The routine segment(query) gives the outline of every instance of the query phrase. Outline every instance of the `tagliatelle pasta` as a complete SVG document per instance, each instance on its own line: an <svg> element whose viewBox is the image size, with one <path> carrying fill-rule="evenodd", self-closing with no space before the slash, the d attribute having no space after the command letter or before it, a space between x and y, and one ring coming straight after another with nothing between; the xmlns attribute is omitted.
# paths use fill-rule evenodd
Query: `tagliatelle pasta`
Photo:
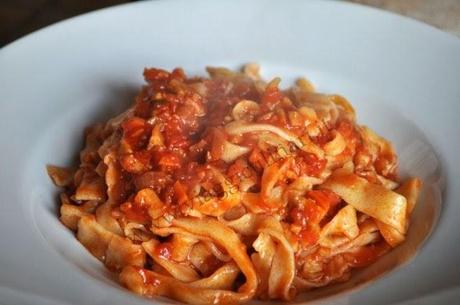
<svg viewBox="0 0 460 305"><path fill-rule="evenodd" d="M55 184L63 188L60 211L62 223L75 232L78 240L111 270L119 275L120 282L129 289L147 297L164 296L191 304L243 304L253 299L290 301L299 293L349 279L353 268L367 266L404 241L421 186L420 178L411 178L400 184L397 178L397 157L391 144L368 128L356 124L354 107L342 96L317 93L308 81L302 79L286 90L279 89L279 78L266 82L260 78L258 65L250 64L241 73L222 68L208 68L210 78L188 78L182 70L144 69L146 84L128 110L104 124L96 124L85 130L86 142L77 169L48 166L48 173Z"/></svg>

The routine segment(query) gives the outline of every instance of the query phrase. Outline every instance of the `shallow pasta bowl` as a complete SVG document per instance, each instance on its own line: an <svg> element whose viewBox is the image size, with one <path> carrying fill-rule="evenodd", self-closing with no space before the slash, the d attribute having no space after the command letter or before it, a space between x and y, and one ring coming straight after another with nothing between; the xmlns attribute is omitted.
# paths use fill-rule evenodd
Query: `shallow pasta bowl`
<svg viewBox="0 0 460 305"><path fill-rule="evenodd" d="M260 62L264 77L281 76L287 85L295 77L306 76L323 92L338 93L347 97L356 108L359 122L368 125L394 143L399 155L402 176L419 175L424 181L423 193L414 215L407 241L375 264L354 274L349 282L300 295L293 303L310 301L339 304L394 304L414 301L427 304L439 304L459 296L460 275L456 259L460 256L460 238L456 231L460 207L456 202L460 195L460 144L457 117L460 112L460 40L423 24L394 15L365 7L330 1L271 1L231 2L174 0L136 3L95 12L57 24L23 38L0 50L0 131L2 147L0 178L1 203L0 208L0 299L7 304L146 304L171 302L164 299L144 300L121 288L103 266L85 250L57 218L56 191L46 175L45 164L72 164L81 146L81 130L92 122L109 118L127 106L142 83L141 73L144 66L183 67L190 74L201 73L206 65L237 67L248 62Z"/></svg>

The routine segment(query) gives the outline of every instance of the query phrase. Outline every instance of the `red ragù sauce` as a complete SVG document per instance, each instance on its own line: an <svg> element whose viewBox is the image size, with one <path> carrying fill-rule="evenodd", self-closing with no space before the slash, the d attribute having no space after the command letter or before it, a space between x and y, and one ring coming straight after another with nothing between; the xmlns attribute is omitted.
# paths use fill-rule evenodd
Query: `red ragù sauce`
<svg viewBox="0 0 460 305"><path fill-rule="evenodd" d="M226 78L220 77L205 79L200 78L188 79L180 68L169 72L159 69L145 69L144 74L147 84L136 98L133 116L121 122L121 143L117 160L124 173L124 182L129 190L138 191L145 187L152 188L166 207L163 213L174 217L190 210L196 196L225 198L222 184L210 168L218 170L229 184L228 189L239 190L240 185L251 180L251 185L245 192L260 192L262 176L265 169L272 164L291 158L290 167L284 176L279 178L278 184L284 187L301 176L320 177L327 165L327 158L306 152L289 141L287 150L280 154L279 147L261 147L258 135L251 132L239 135L228 135L225 126L233 120L232 109L240 100L251 99L260 105L251 118L253 124L271 124L298 136L307 134L301 115L287 93L279 89L277 81L271 81L263 92L256 88L253 81L243 77ZM340 199L332 193L324 190L311 190L298 202L279 207L282 211L276 211L284 215L284 221L301 226L299 237L303 244L313 244L317 241L320 226L336 212ZM320 147L332 139L332 132L338 132L346 139L347 146L341 155L344 159L354 155L360 143L359 136L353 123L344 119L338 121L328 129L324 129L311 141ZM145 223L149 221L149 213L142 207L126 199L119 208L124 217ZM229 142L247 148L248 152L230 161L223 161L224 147ZM273 213L273 205L262 199L257 206ZM224 210L233 207L228 201L220 200L220 209Z"/></svg>

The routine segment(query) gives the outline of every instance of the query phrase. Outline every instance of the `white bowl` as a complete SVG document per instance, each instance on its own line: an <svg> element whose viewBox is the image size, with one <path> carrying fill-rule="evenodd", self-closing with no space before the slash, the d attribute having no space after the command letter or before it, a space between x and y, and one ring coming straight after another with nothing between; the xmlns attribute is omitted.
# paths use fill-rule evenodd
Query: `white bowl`
<svg viewBox="0 0 460 305"><path fill-rule="evenodd" d="M357 109L358 121L371 127L394 143L400 156L401 174L420 176L424 181L422 199L417 206L406 242L368 268L357 271L349 282L300 295L294 303L366 304L440 304L459 298L460 273L457 261L460 254L458 227L460 188L460 131L457 118L460 113L460 40L426 25L378 10L340 2L318 1L196 1L175 0L169 1L141 2L98 11L65 21L25 37L0 50L0 134L2 141L2 157L0 161L0 233L0 299L7 304L160 304L173 302L162 298L149 300L138 297L123 289L103 266L87 252L57 218L56 190L46 175L45 164L73 164L81 146L83 128L96 121L106 119L128 106L142 83L142 69L147 66L171 68L183 66L188 74L202 74L206 65L239 66L250 61L261 63L264 77L281 76L287 85L295 77L306 76L315 83L319 91L338 93L347 97ZM434 227L432 236L423 244Z"/></svg>

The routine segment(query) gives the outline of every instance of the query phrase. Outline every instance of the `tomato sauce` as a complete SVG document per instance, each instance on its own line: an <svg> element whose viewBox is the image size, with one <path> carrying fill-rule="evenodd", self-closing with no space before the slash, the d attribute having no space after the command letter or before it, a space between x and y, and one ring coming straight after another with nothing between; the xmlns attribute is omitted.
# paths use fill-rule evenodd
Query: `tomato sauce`
<svg viewBox="0 0 460 305"><path fill-rule="evenodd" d="M347 254L347 257L351 266L356 267L363 267L368 265L374 262L381 256L390 250L392 248L385 242L383 241L378 243L367 246L360 248L357 252Z"/></svg>
<svg viewBox="0 0 460 305"><path fill-rule="evenodd" d="M319 238L319 231L317 227L315 226L307 226L306 228L300 231L299 236L300 243L305 247L306 246L310 246L316 244Z"/></svg>
<svg viewBox="0 0 460 305"><path fill-rule="evenodd" d="M270 82L262 93L255 88L254 82L244 78L237 78L188 79L180 68L170 72L159 69L146 69L143 73L148 85L143 88L135 102L135 116L124 121L122 125L122 141L130 148L118 157L123 170L128 173L128 181L138 191L142 186L153 188L165 206L164 212L177 216L192 207L191 200L197 196L213 196L217 198L224 198L222 182L215 179L209 172L210 165L221 172L232 190L238 190L241 182L249 180L252 184L250 190L257 192L261 189L261 178L266 168L276 162L282 162L286 158L293 158L287 174L278 179L277 185L284 187L297 177L307 176L319 178L327 166L327 160L303 151L288 141L289 151L281 155L274 145L270 151L268 144L261 148L259 134L249 133L231 137L226 131L225 126L232 119L232 109L241 99L253 99L259 104L259 108L252 119L254 123L271 124L297 135L306 134L304 119L290 100L286 98L288 94L279 89L277 80ZM278 211L293 223L302 226L300 236L304 243L313 244L317 240L321 221L339 204L340 199L329 191L312 190L305 195L305 205L295 207L287 206L285 211ZM341 120L331 129L341 133L347 142L346 154L353 154L358 143L358 134L352 122ZM230 163L225 162L221 159L224 152L225 143L230 140L250 150ZM129 217L146 221L148 217L143 209L125 204L123 212ZM152 147L148 145L152 132L161 132L162 145ZM331 135L326 132L313 139L319 143L330 141ZM199 82L202 89L197 91L196 86ZM256 206L264 206L264 202L258 202ZM226 205L218 208L227 209Z"/></svg>
<svg viewBox="0 0 460 305"><path fill-rule="evenodd" d="M150 219L146 206L135 204L137 203L130 202L126 202L122 204L121 204L119 208L120 210L126 218L130 221L132 221L142 223L149 223Z"/></svg>
<svg viewBox="0 0 460 305"><path fill-rule="evenodd" d="M155 254L159 257L167 260L171 258L173 249L172 248L171 244L167 242L166 242L159 244L155 249Z"/></svg>
<svg viewBox="0 0 460 305"><path fill-rule="evenodd" d="M261 99L261 104L260 102L263 111L269 111L275 109L275 108L281 101L281 100L284 96L276 84L276 85L272 83L267 86L267 87Z"/></svg>
<svg viewBox="0 0 460 305"><path fill-rule="evenodd" d="M295 157L295 162L294 169L299 176L303 175L317 177L323 172L327 163L326 159L320 159L313 154L309 153L306 153L302 151L298 151Z"/></svg>
<svg viewBox="0 0 460 305"><path fill-rule="evenodd" d="M129 146L132 150L136 150L140 149L145 146L147 139L148 141L148 136L151 130L151 126L143 119L138 117L134 117L127 120L122 123L123 135L123 139Z"/></svg>

